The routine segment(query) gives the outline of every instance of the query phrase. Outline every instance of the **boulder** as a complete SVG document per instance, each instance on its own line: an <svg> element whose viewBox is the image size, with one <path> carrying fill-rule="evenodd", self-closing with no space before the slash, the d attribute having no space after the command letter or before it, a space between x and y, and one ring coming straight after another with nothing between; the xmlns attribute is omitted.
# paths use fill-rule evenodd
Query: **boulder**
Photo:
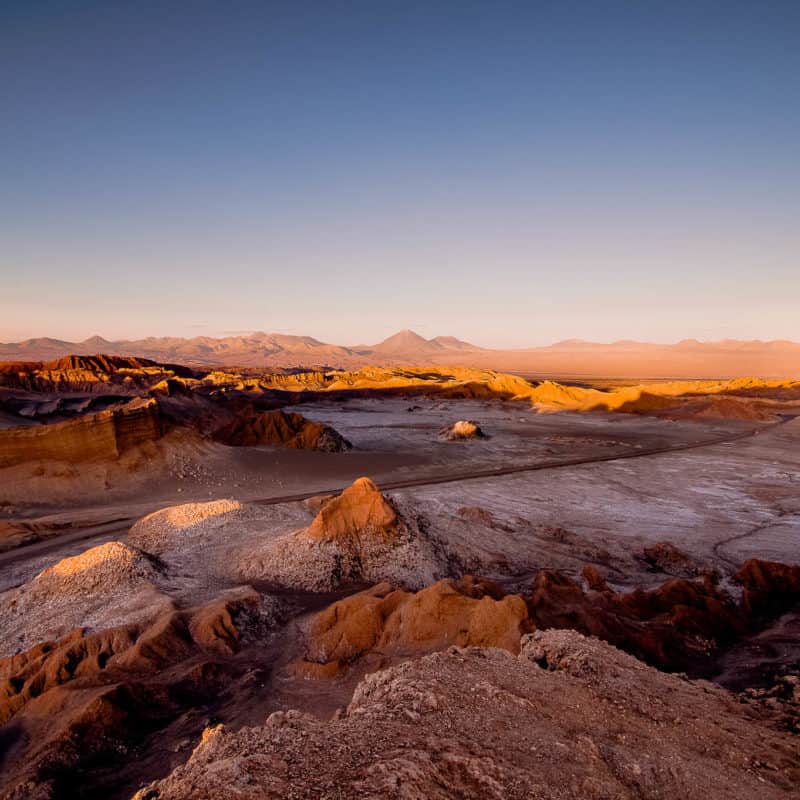
<svg viewBox="0 0 800 800"><path fill-rule="evenodd" d="M440 437L448 441L457 441L488 438L476 422L464 420L460 420L448 427L441 430Z"/></svg>

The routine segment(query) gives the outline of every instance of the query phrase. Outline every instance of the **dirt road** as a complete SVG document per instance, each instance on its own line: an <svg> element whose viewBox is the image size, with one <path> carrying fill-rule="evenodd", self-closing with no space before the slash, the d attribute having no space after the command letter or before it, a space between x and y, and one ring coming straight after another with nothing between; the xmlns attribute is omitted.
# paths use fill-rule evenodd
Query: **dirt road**
<svg viewBox="0 0 800 800"><path fill-rule="evenodd" d="M507 467L499 467L392 481L379 482L379 488L385 491L489 478L535 471L561 469L590 464L656 456L719 445L753 437L791 421L795 417L788 417L774 424L702 441L655 448L644 449L618 454L601 455L563 460L540 461ZM124 537L130 526L138 517L119 519L61 534L0 554L0 568L57 550L80 541L88 541L117 532ZM301 501L320 494L335 494L347 487L316 489L305 492L264 498L248 501L262 505L274 505Z"/></svg>

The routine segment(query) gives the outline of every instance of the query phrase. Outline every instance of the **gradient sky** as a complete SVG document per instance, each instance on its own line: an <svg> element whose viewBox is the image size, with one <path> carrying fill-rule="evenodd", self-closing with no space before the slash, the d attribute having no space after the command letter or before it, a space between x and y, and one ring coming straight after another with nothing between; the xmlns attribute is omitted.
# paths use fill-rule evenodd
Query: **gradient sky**
<svg viewBox="0 0 800 800"><path fill-rule="evenodd" d="M427 335L454 334L486 346L531 346L563 339L800 338L800 2L598 1L508 2L113 2L4 0L0 5L0 341L44 335L66 338L217 334L258 330L308 334L339 343L373 342L405 326Z"/></svg>

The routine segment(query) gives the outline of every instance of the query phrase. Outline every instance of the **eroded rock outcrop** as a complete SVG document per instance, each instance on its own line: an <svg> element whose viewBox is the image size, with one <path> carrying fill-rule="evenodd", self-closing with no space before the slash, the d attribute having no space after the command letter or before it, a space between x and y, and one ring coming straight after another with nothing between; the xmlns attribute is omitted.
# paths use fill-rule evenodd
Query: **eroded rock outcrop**
<svg viewBox="0 0 800 800"><path fill-rule="evenodd" d="M32 392L74 392L124 394L148 388L158 382L176 376L190 377L193 373L189 368L176 365L164 365L145 358L127 357L98 354L89 356L69 355L49 362L10 362L0 363L0 386Z"/></svg>
<svg viewBox="0 0 800 800"><path fill-rule="evenodd" d="M330 426L305 418L302 414L278 410L261 413L250 406L237 414L236 419L215 433L215 438L222 443L234 446L272 445L294 449L301 449L328 452L339 452L349 449L353 446Z"/></svg>
<svg viewBox="0 0 800 800"><path fill-rule="evenodd" d="M525 597L531 621L538 628L569 628L596 636L617 646L658 668L698 675L712 674L718 657L736 642L762 628L768 621L793 608L800 600L800 567L756 560L745 562L734 577L743 587L743 594L738 602L718 586L714 573L706 574L702 580L672 578L655 589L615 592L609 589L599 571L595 569L584 575L592 588L587 593L567 575L545 570L537 575Z"/></svg>
<svg viewBox="0 0 800 800"><path fill-rule="evenodd" d="M278 618L277 603L246 587L231 592L200 608L167 612L148 622L128 624L94 633L77 629L56 641L45 642L11 658L0 660L0 724L6 724L0 734L17 745L6 757L2 798L51 798L72 794L78 785L83 793L85 769L103 765L94 785L95 796L109 796L102 789L103 780L118 781L120 773L134 766L127 755L131 749L176 719L213 698L245 669L233 657L245 643L266 641Z"/></svg>
<svg viewBox="0 0 800 800"><path fill-rule="evenodd" d="M449 579L440 581L416 593L407 592L384 583L333 604L315 617L309 631L305 659L295 665L300 674L329 676L367 653L373 660L429 652L452 645L498 647L517 652L521 633L532 629L524 600L518 596L505 596L495 584L467 577L456 581Z"/></svg>
<svg viewBox="0 0 800 800"><path fill-rule="evenodd" d="M606 644L570 631L545 631L526 639L518 656L501 649L454 648L366 676L359 685L346 712L331 721L321 721L295 711L276 712L260 727L229 731L222 726L207 728L187 764L137 793L136 800L206 800L239 794L249 800L363 798L370 800L472 798L503 800L584 798L590 800L679 797L689 800L777 800L794 796L800 775L800 744L795 737L774 730L751 715L727 693L711 686L663 674Z"/></svg>
<svg viewBox="0 0 800 800"><path fill-rule="evenodd" d="M372 539L379 539L391 543L397 543L403 535L405 524L390 501L385 498L374 483L368 478L360 478L337 497L324 504L306 531L307 537L319 542L337 543L341 545L357 545L362 541L366 542Z"/></svg>
<svg viewBox="0 0 800 800"><path fill-rule="evenodd" d="M595 591L585 592L568 576L553 571L542 571L537 575L525 597L532 620L537 628L568 628L599 637L662 669L704 672L723 649L746 632L747 624L739 609L730 597L717 589L712 580L696 581L673 578L652 591L636 590L630 593L614 592L595 579Z"/></svg>
<svg viewBox="0 0 800 800"><path fill-rule="evenodd" d="M405 586L418 588L436 580L443 572L432 542L410 521L403 518L392 503L382 495L374 483L367 478L360 478L337 497L324 503L317 515L309 526L268 543L260 553L249 554L240 568L243 579L267 580L282 586L318 591L331 590L341 585L371 583L387 580Z"/></svg>

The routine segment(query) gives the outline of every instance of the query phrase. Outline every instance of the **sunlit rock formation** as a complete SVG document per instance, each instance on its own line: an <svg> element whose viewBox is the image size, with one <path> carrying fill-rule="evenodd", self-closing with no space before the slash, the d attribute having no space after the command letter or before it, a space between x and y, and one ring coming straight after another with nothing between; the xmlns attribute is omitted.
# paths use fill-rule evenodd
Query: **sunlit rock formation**
<svg viewBox="0 0 800 800"><path fill-rule="evenodd" d="M475 421L459 420L450 426L445 428L440 431L440 437L445 440L450 441L460 441L486 438L486 435Z"/></svg>
<svg viewBox="0 0 800 800"><path fill-rule="evenodd" d="M441 576L442 568L433 545L414 523L401 517L394 506L368 478L360 478L337 497L323 504L318 514L309 526L267 544L261 552L250 554L240 568L243 578L267 580L280 585L319 591L329 590L340 585L377 582L387 580L406 586L421 587Z"/></svg>

